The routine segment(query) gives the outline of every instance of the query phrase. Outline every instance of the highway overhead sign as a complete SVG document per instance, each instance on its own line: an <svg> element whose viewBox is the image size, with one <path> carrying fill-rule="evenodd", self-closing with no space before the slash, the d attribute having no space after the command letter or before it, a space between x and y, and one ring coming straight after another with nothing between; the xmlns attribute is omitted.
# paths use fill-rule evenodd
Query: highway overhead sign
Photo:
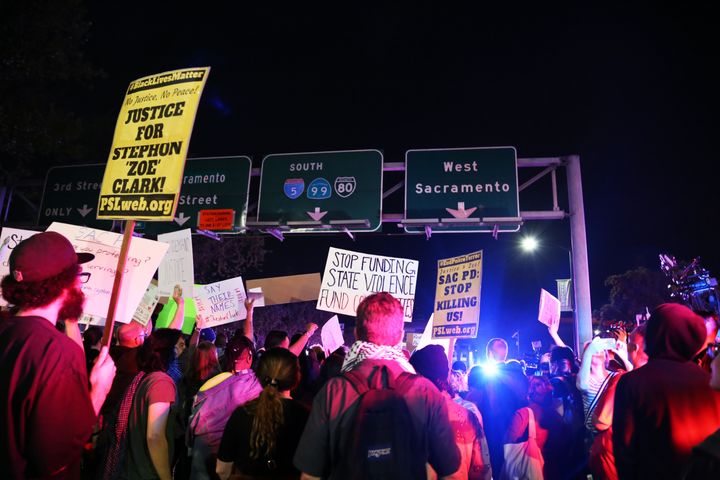
<svg viewBox="0 0 720 480"><path fill-rule="evenodd" d="M346 151L276 154L266 156L262 163L257 223L287 226L295 231L312 232L329 232L347 229L351 231L375 231L381 227L383 155L379 150Z"/></svg>
<svg viewBox="0 0 720 480"><path fill-rule="evenodd" d="M503 219L519 219L519 208L516 151L514 147L478 148L409 150L406 154L405 179L405 230L409 232L424 232L424 225L430 225L434 232L455 232L492 231L498 224L498 231L518 231L520 222L504 222Z"/></svg>

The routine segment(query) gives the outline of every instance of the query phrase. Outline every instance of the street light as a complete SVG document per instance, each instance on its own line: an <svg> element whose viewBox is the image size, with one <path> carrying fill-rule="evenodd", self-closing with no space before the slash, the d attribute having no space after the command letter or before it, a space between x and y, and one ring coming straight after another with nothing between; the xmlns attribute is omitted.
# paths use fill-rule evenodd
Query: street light
<svg viewBox="0 0 720 480"><path fill-rule="evenodd" d="M520 245L522 250L528 253L530 253L536 250L538 246L538 242L537 239L531 236L526 236L521 239Z"/></svg>

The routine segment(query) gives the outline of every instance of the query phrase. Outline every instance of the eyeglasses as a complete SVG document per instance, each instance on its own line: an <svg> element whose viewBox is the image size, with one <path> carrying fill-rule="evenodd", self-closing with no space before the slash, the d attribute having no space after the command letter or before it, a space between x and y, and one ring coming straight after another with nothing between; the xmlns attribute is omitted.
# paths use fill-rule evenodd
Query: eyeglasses
<svg viewBox="0 0 720 480"><path fill-rule="evenodd" d="M85 284L89 281L91 274L90 272L81 272L77 274L80 279L80 283Z"/></svg>
<svg viewBox="0 0 720 480"><path fill-rule="evenodd" d="M712 343L708 345L706 352L707 352L707 356L712 360L716 358L716 357L720 355L720 343Z"/></svg>

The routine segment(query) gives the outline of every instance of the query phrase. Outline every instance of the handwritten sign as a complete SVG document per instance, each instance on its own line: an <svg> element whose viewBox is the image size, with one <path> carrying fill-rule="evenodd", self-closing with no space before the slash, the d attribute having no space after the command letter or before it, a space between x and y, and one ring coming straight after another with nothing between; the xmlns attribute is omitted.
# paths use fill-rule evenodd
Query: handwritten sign
<svg viewBox="0 0 720 480"><path fill-rule="evenodd" d="M418 268L418 261L409 259L389 257L362 253L330 247L316 308L320 310L354 316L358 305L367 295L378 292L388 292L400 301L404 310L404 320L408 322L412 321L412 316Z"/></svg>
<svg viewBox="0 0 720 480"><path fill-rule="evenodd" d="M193 296L194 273L192 242L190 228L178 231L157 235L158 241L166 243L169 245L168 251L160 265L158 273L158 285L160 296L172 296L175 285L180 285L182 289L182 296L185 298Z"/></svg>
<svg viewBox="0 0 720 480"><path fill-rule="evenodd" d="M344 339L337 315L334 315L325 323L321 329L321 341L324 349L327 355L332 353L344 344Z"/></svg>
<svg viewBox="0 0 720 480"><path fill-rule="evenodd" d="M479 251L456 257L439 260L432 335L433 338L476 338L479 321L483 251Z"/></svg>
<svg viewBox="0 0 720 480"><path fill-rule="evenodd" d="M123 237L121 234L55 222L47 230L60 233L68 238L77 252L87 252L96 256L92 261L83 265L83 270L92 273L88 283L83 284L82 289L86 297L84 316L81 320L92 324L103 325L107 314ZM143 238L133 238L129 250L120 292L122 301L117 303L116 320L122 323L130 322L152 278L168 248L167 244Z"/></svg>
<svg viewBox="0 0 720 480"><path fill-rule="evenodd" d="M13 249L23 240L40 232L6 227L3 227L0 236L0 279L9 274L9 266L8 261ZM8 304L0 294L0 306L5 306Z"/></svg>
<svg viewBox="0 0 720 480"><path fill-rule="evenodd" d="M241 276L230 279L225 280L196 288L194 297L198 316L202 318L202 324L204 328L214 327L218 325L229 323L241 320L247 318L247 313L244 306L244 301L246 296Z"/></svg>
<svg viewBox="0 0 720 480"><path fill-rule="evenodd" d="M542 323L549 327L553 327L559 325L561 308L561 301L555 297L544 289L541 289L540 299L538 320Z"/></svg>
<svg viewBox="0 0 720 480"><path fill-rule="evenodd" d="M156 221L172 221L178 201L188 146L200 98L210 69L206 67L177 70L145 77L130 83L117 120L113 141L100 192L97 213L97 219L132 219Z"/></svg>
<svg viewBox="0 0 720 480"><path fill-rule="evenodd" d="M149 321L154 310L159 300L159 294L157 285L151 283L147 288L133 316L133 320L145 326Z"/></svg>

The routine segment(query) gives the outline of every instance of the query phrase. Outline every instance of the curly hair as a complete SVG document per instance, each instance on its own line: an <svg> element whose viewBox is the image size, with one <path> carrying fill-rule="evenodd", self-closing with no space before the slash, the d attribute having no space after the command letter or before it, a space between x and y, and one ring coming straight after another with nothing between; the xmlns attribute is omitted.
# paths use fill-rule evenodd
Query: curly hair
<svg viewBox="0 0 720 480"><path fill-rule="evenodd" d="M80 271L80 266L74 265L59 273L58 275L40 281L30 282L29 281L19 282L10 274L3 277L0 287L2 291L2 295L6 301L10 304L23 309L42 307L51 303L62 294L63 290L73 285L76 281L77 275Z"/></svg>
<svg viewBox="0 0 720 480"><path fill-rule="evenodd" d="M273 454L277 441L278 431L283 422L283 406L281 393L291 390L300 383L300 368L297 356L285 348L271 348L264 353L258 363L256 374L263 388L258 398L246 404L245 409L253 418L250 436L250 458L257 459L263 456L267 457Z"/></svg>

